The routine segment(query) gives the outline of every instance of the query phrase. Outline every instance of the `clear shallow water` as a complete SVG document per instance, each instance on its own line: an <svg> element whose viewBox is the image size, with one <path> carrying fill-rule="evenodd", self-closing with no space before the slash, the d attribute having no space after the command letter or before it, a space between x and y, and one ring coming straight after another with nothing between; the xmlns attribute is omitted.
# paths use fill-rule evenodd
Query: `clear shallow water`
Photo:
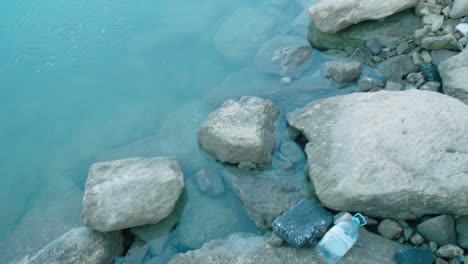
<svg viewBox="0 0 468 264"><path fill-rule="evenodd" d="M0 205L0 253L7 261L34 252L69 229L79 225L83 188L89 166L96 161L135 156L172 155L179 159L187 180L202 167L219 166L201 153L196 145L195 131L208 114L226 99L246 95L259 95L271 99L286 113L312 100L345 92L333 89L319 76L319 65L327 58L315 51L313 62L300 80L295 80L291 86L281 86L279 77L258 72L251 60L237 64L229 63L214 46L213 40L222 23L239 7L249 7L270 18L275 26L266 36L266 40L281 34L306 36L305 28L290 25L303 10L300 3L313 1L293 1L201 0L196 2L188 0L131 0L93 0L13 0L0 3ZM239 200L228 192L229 199L237 199L232 208L241 217L245 216ZM246 217L245 231L252 231L252 224ZM288 138L283 131L277 133L280 140ZM260 43L248 57L253 57ZM284 120L277 126L285 128ZM231 32L242 35L249 32Z"/></svg>

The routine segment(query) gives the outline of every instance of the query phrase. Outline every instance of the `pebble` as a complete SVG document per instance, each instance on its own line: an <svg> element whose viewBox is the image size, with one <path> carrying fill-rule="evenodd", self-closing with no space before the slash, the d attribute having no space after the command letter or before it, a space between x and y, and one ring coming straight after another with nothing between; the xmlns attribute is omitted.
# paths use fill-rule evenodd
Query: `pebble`
<svg viewBox="0 0 468 264"><path fill-rule="evenodd" d="M400 83L389 81L387 81L385 88L385 90L390 91L402 91L403 87Z"/></svg>
<svg viewBox="0 0 468 264"><path fill-rule="evenodd" d="M284 240L273 232L272 233L271 237L268 243L270 245L274 247L281 247L283 245L284 241Z"/></svg>
<svg viewBox="0 0 468 264"><path fill-rule="evenodd" d="M284 85L287 85L291 83L292 81L291 77L283 77L280 79L280 83Z"/></svg>
<svg viewBox="0 0 468 264"><path fill-rule="evenodd" d="M368 92L373 89L376 88L382 88L385 86L385 82L381 80L375 79L371 77L367 76L364 76L360 78L358 82L358 91L363 92Z"/></svg>
<svg viewBox="0 0 468 264"><path fill-rule="evenodd" d="M413 235L414 234L414 230L410 227L405 227L403 233L404 237L404 241L408 241Z"/></svg>
<svg viewBox="0 0 468 264"><path fill-rule="evenodd" d="M419 65L424 63L423 59L420 53L416 52L415 53L414 52L412 56L413 62L414 64Z"/></svg>
<svg viewBox="0 0 468 264"><path fill-rule="evenodd" d="M397 55L401 55L407 53L408 49L409 49L409 45L408 42L403 42L401 43L397 46L396 51Z"/></svg>
<svg viewBox="0 0 468 264"><path fill-rule="evenodd" d="M447 258L456 258L463 255L463 249L455 245L450 244L441 247L436 251L436 255L440 257Z"/></svg>
<svg viewBox="0 0 468 264"><path fill-rule="evenodd" d="M435 253L438 248L437 243L431 241L430 243L429 241L429 246L432 252Z"/></svg>
<svg viewBox="0 0 468 264"><path fill-rule="evenodd" d="M432 63L432 58L428 51L427 50L423 50L421 53L421 56L424 63L428 64Z"/></svg>
<svg viewBox="0 0 468 264"><path fill-rule="evenodd" d="M378 232L383 236L389 239L397 239L401 236L403 232L403 228L396 222L392 220L388 219L384 219L378 226ZM386 84L390 83L392 82L386 82L388 83Z"/></svg>
<svg viewBox="0 0 468 264"><path fill-rule="evenodd" d="M425 240L424 239L420 234L417 233L413 235L410 239L410 241L413 245L418 246L424 243Z"/></svg>

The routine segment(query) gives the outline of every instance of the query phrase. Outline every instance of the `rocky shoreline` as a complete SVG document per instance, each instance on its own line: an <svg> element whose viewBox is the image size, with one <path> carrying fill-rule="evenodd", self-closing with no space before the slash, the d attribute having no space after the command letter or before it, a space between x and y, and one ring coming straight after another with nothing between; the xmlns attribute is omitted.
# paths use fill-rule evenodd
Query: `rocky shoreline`
<svg viewBox="0 0 468 264"><path fill-rule="evenodd" d="M468 52L465 48L468 42L468 0L390 0L383 3L360 0L322 0L308 9L311 18L308 33L308 43L297 37L279 37L268 41L259 34L257 40L265 43L255 58L256 67L279 77L284 88L300 81L301 74L311 61L313 48L337 58L322 65L322 73L337 88L357 87L356 93L313 101L301 108L285 112L269 99L250 96L228 100L208 116L196 132L199 148L221 166L220 170L201 169L194 176L183 175L180 162L175 157L131 158L95 163L90 168L83 198L82 227L71 230L32 256L28 256L17 263L168 263L172 264L187 263L324 263L312 248L324 233L348 212L360 212L367 216L367 227L361 228L359 240L340 263L438 263L468 263L468 180ZM236 50L226 49L231 40L220 34L213 39L216 46L228 60L239 64L248 59L245 55L251 46ZM241 206L232 195L210 208L204 208L204 199L226 195L228 187L241 202ZM238 10L219 29L229 31L249 10ZM205 210L215 211L232 224L219 226ZM255 225L250 225L230 209L240 205ZM260 33L273 26L265 19L251 20ZM190 230L191 221L203 221L209 228L202 230ZM296 143L278 141L277 133L288 134ZM170 238L169 233L178 226L178 238ZM305 175L298 175L296 168L305 167ZM283 117L288 127L276 126ZM296 212L311 212L305 215Z"/></svg>

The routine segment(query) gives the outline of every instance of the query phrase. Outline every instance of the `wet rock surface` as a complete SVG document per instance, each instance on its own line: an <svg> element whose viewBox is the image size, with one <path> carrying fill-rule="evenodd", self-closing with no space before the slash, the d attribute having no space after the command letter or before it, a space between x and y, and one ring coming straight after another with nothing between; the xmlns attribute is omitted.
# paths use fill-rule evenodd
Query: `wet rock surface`
<svg viewBox="0 0 468 264"><path fill-rule="evenodd" d="M276 264L289 263L294 264L305 263L320 264L324 263L316 253L310 249L296 249L284 246L282 247L272 247L267 245L269 237L258 236L250 234L236 234L224 240L218 240L205 244L201 249L177 255L171 260L170 264L197 264L201 263L208 264L235 264L239 263L248 264ZM361 228L361 234L359 240L343 259L342 263L359 264L373 264L377 263L388 264L392 264L396 263L394 257L397 251L403 248L397 243L373 234Z"/></svg>
<svg viewBox="0 0 468 264"><path fill-rule="evenodd" d="M362 72L362 67L361 63L357 62L341 61L331 61L323 64L322 69L326 77L330 79L339 85L348 85L353 82L358 80Z"/></svg>
<svg viewBox="0 0 468 264"><path fill-rule="evenodd" d="M71 230L49 244L32 257L26 258L22 261L18 263L23 264L42 264L46 263L53 264L73 264L77 263L90 264L109 264L113 263L113 258L121 254L123 250L123 241L120 232L102 233L84 227Z"/></svg>
<svg viewBox="0 0 468 264"><path fill-rule="evenodd" d="M319 205L314 203L310 200L302 200L296 205L277 218L273 223L273 231L290 245L296 248L304 247L313 245L316 241L324 235L327 229L333 222L333 215Z"/></svg>
<svg viewBox="0 0 468 264"><path fill-rule="evenodd" d="M262 99L257 97L242 97L239 101L228 100L218 109L210 114L207 120L202 124L198 130L197 135L199 146L214 158L220 161L235 164L243 162L251 162L257 164L263 164L271 162L271 155L275 147L274 129L273 125L279 114L279 110L271 101Z"/></svg>
<svg viewBox="0 0 468 264"><path fill-rule="evenodd" d="M468 214L468 206L459 194L466 190L468 183L466 171L468 160L467 152L468 146L468 108L462 103L450 97L436 93L410 90L402 92L384 92L346 95L314 102L287 115L289 125L301 132L309 141L305 149L309 160L309 174L319 200L327 207L337 210L360 211L372 216L402 219L414 219L426 214L433 214L449 212L456 214Z"/></svg>
<svg viewBox="0 0 468 264"><path fill-rule="evenodd" d="M175 158L160 157L158 158L133 158L97 163L91 166L86 184L83 200L82 223L94 229L104 232L117 230L144 225L158 223L168 216L173 210L184 186L183 175Z"/></svg>

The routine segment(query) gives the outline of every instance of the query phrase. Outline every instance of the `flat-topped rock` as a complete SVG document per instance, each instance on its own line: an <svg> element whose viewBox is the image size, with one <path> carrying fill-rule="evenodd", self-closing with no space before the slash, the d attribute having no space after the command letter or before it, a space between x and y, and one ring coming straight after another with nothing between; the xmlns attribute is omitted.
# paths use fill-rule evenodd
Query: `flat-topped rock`
<svg viewBox="0 0 468 264"><path fill-rule="evenodd" d="M29 258L28 257L19 262L19 264L73 264L77 263L84 264L109 264L113 263L114 258L123 253L123 240L120 232L102 233L83 227L71 230L46 246L35 255Z"/></svg>
<svg viewBox="0 0 468 264"><path fill-rule="evenodd" d="M461 53L446 60L439 64L438 69L443 82L443 89L444 93L460 100L466 104L468 104L468 49Z"/></svg>
<svg viewBox="0 0 468 264"><path fill-rule="evenodd" d="M339 211L355 211L378 217L397 219L414 219L426 214L450 214L461 215L468 214L468 205L466 196L462 195L468 188L468 106L448 96L428 91L409 90L402 92L393 92L361 93L335 97L314 102L287 115L288 124L303 134L309 142L306 147L309 164L309 175L314 185L317 196L326 207Z"/></svg>
<svg viewBox="0 0 468 264"><path fill-rule="evenodd" d="M173 210L184 186L183 175L175 158L164 157L156 158L131 158L104 162L93 164L90 168L83 198L82 222L93 229L103 232L118 230L139 226L158 223L167 217Z"/></svg>
<svg viewBox="0 0 468 264"><path fill-rule="evenodd" d="M376 20L384 18L396 13L415 6L418 2L418 0L389 0L384 2L360 0L322 0L308 8L313 21L322 32L331 33L335 33L349 26L368 20Z"/></svg>
<svg viewBox="0 0 468 264"><path fill-rule="evenodd" d="M208 154L219 161L234 164L238 164L242 162L248 162L258 164L263 164L271 162L272 156L272 152L275 148L274 129L274 123L279 115L279 110L271 101L256 97L243 97L239 100L228 100L219 108L210 114L207 120L198 128L197 137L199 146Z"/></svg>
<svg viewBox="0 0 468 264"><path fill-rule="evenodd" d="M206 244L200 249L177 255L171 260L170 264L243 264L284 264L282 263L295 264L305 263L314 264L324 264L323 260L310 248L300 249L296 249L285 246L279 247L268 246L269 236L260 236L249 234L235 234L223 240L218 240L212 241ZM394 256L402 247L400 244L373 234L362 228L359 239L351 250L345 256L341 262L349 264L396 264Z"/></svg>

